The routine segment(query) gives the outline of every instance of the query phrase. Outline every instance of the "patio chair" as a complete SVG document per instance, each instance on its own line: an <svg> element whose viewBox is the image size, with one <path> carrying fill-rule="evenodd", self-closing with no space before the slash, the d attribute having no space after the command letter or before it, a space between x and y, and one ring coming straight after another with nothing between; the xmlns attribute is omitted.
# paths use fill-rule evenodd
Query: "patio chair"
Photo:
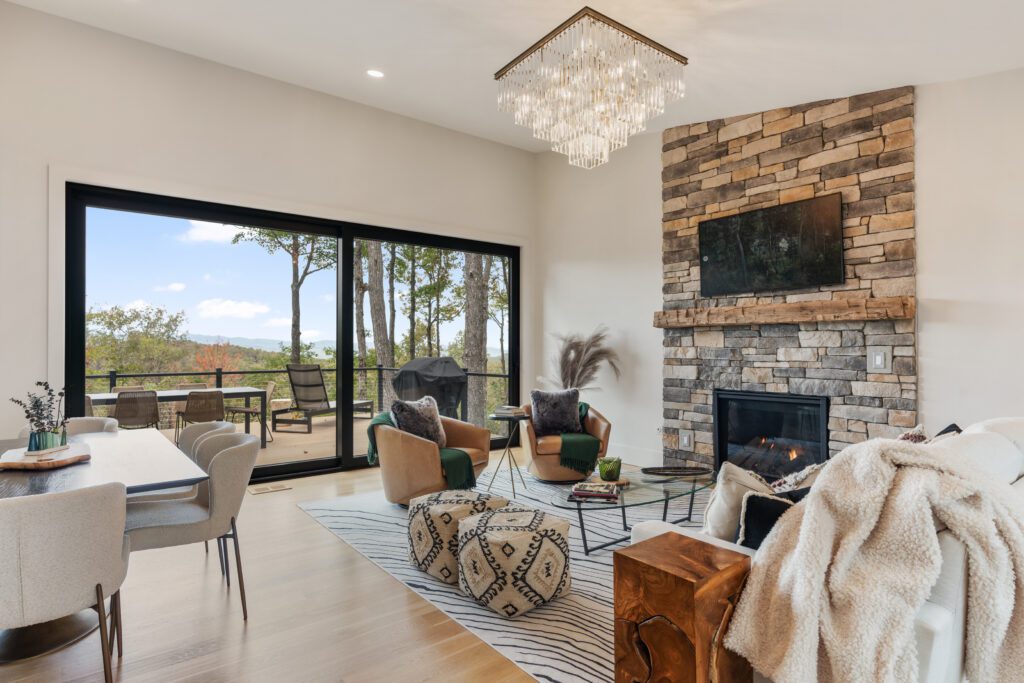
<svg viewBox="0 0 1024 683"><path fill-rule="evenodd" d="M230 406L226 408L229 421L233 422L235 417L238 416L254 418L259 422L261 421L261 413L260 408L251 406ZM276 386L276 382L270 380L267 385L264 401L267 406L269 406ZM268 433L269 441L273 441L273 434L271 430Z"/></svg>
<svg viewBox="0 0 1024 683"><path fill-rule="evenodd" d="M139 429L159 426L159 413L157 393L153 391L120 390L117 394L117 399L111 416L117 420L120 428L125 429Z"/></svg>
<svg viewBox="0 0 1024 683"><path fill-rule="evenodd" d="M175 422L175 443L178 444L180 427L193 423L223 421L225 417L224 397L223 392L216 390L191 391L188 395L184 410L177 411Z"/></svg>
<svg viewBox="0 0 1024 683"><path fill-rule="evenodd" d="M205 390L210 388L207 383L199 382L195 382L191 383L178 383L175 388L178 390L193 391ZM186 409L186 401L176 401L171 404L170 410L172 415L176 415Z"/></svg>
<svg viewBox="0 0 1024 683"><path fill-rule="evenodd" d="M292 405L286 408L273 410L271 414L271 431L278 431L278 425L305 425L307 434L312 434L312 418L319 415L331 414L336 411L336 402L329 400L320 364L287 364L287 370L293 398ZM302 413L302 418L283 418L278 416L290 413Z"/></svg>
<svg viewBox="0 0 1024 683"><path fill-rule="evenodd" d="M136 392L145 390L145 385L120 385L112 388L111 393L118 394L129 391Z"/></svg>

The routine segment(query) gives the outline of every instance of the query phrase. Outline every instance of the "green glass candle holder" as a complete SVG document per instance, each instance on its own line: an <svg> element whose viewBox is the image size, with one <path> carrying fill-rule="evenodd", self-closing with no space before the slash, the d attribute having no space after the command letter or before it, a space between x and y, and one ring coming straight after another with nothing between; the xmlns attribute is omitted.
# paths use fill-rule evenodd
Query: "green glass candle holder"
<svg viewBox="0 0 1024 683"><path fill-rule="evenodd" d="M620 458L603 458L598 464L600 478L605 481L618 481L621 473L621 466L622 462Z"/></svg>

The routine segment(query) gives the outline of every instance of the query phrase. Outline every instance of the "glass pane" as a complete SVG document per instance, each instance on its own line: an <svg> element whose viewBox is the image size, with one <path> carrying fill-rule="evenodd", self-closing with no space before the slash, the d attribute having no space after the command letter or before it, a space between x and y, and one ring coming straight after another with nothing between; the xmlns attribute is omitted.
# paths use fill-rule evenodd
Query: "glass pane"
<svg viewBox="0 0 1024 683"><path fill-rule="evenodd" d="M87 212L86 248L87 348L87 387L96 415L114 411L112 393L127 386L185 392L179 397L160 401L159 428L173 440L176 426L198 417L187 408L187 391L219 388L225 391L225 417L258 434L262 392L268 392L267 423L275 412L279 425L256 462L262 465L336 457L336 307L337 239L330 237L90 207ZM301 383L306 395L297 403L286 366L291 362L311 366ZM255 394L247 398L231 398L230 392Z"/></svg>
<svg viewBox="0 0 1024 683"><path fill-rule="evenodd" d="M441 414L489 427L496 435L507 435L507 424L487 421L487 414L508 402L509 260L503 257L392 242L356 240L354 247L354 395L357 409L353 416L354 455L366 454L366 427L374 411L387 410L396 397L412 401L428 394L436 398Z"/></svg>

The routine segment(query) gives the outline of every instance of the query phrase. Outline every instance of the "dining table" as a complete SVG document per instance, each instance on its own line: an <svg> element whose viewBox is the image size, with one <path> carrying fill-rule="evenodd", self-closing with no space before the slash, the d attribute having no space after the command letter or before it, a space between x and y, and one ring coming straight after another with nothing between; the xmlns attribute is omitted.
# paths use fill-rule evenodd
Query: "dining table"
<svg viewBox="0 0 1024 683"><path fill-rule="evenodd" d="M208 479L208 474L157 429L121 430L116 432L87 433L69 437L69 443L89 445L90 460L53 470L0 470L0 499L64 492L112 482L124 483L128 495L195 485ZM50 652L80 640L98 627L98 614L90 609L66 617L22 628L0 629L0 664L26 659ZM14 448L24 448L28 438L17 439L0 440L0 454Z"/></svg>
<svg viewBox="0 0 1024 683"><path fill-rule="evenodd" d="M238 386L234 387L223 387L212 389L168 389L156 391L158 402L187 402L188 394L197 391L220 391L225 399L244 399L244 406L249 408L252 398L260 398L260 411L259 415L261 448L267 448L267 389L249 386ZM111 406L116 404L118 394L114 392L104 392L87 394L93 406ZM246 413L244 421L245 433L250 433L250 415Z"/></svg>

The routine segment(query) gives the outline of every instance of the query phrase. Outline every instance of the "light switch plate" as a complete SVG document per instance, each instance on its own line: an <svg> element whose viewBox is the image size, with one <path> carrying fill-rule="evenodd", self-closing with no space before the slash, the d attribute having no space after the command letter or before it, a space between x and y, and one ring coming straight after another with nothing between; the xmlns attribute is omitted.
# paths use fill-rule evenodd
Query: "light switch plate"
<svg viewBox="0 0 1024 683"><path fill-rule="evenodd" d="M892 373L892 346L869 346L867 349L867 372L877 374Z"/></svg>
<svg viewBox="0 0 1024 683"><path fill-rule="evenodd" d="M687 431L679 433L679 447L682 449L687 449L692 448L692 433Z"/></svg>

